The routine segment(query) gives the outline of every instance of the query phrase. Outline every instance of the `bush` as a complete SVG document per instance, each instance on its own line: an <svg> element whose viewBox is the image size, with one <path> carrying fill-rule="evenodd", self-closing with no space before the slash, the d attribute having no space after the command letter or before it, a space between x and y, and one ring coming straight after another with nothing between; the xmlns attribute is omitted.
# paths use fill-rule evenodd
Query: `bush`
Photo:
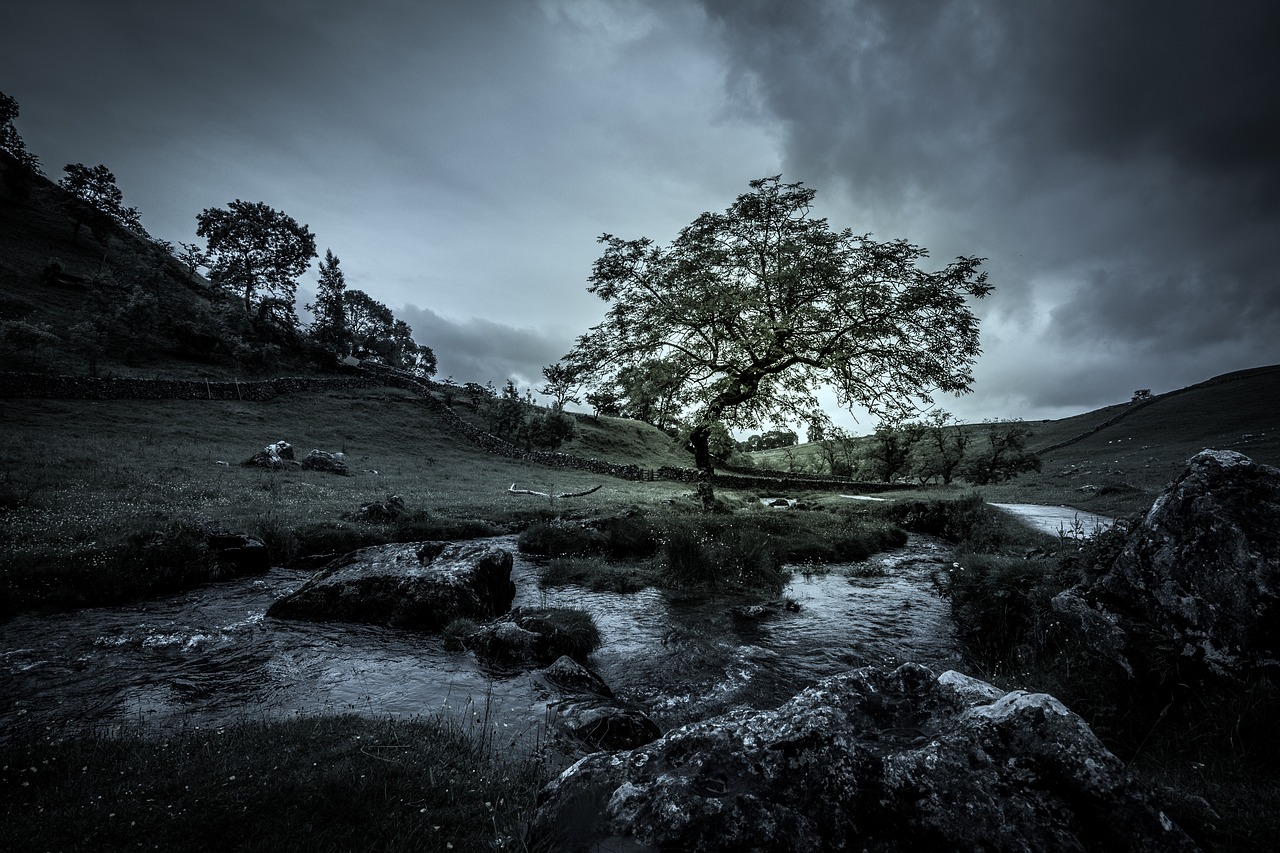
<svg viewBox="0 0 1280 853"><path fill-rule="evenodd" d="M961 498L908 500L897 501L877 511L895 523L911 531L943 538L959 546L959 550L983 553L997 553L1012 547L1022 547L1043 544L1047 537L1032 530L1017 520L988 505L978 493L972 493Z"/></svg>
<svg viewBox="0 0 1280 853"><path fill-rule="evenodd" d="M781 561L768 533L743 524L742 518L703 516L670 519L661 539L660 577L664 585L679 587L726 588L759 591L775 595L781 591L789 577L781 570Z"/></svg>
<svg viewBox="0 0 1280 853"><path fill-rule="evenodd" d="M580 556L603 551L607 542L606 537L598 531L575 524L557 521L550 522L536 522L524 530L518 538L518 548L521 552L549 556Z"/></svg>
<svg viewBox="0 0 1280 853"><path fill-rule="evenodd" d="M539 584L542 589L575 584L599 592L631 593L652 585L657 581L656 574L644 564L633 563L615 564L597 557L567 557L551 560L540 569Z"/></svg>
<svg viewBox="0 0 1280 853"><path fill-rule="evenodd" d="M520 614L519 623L522 628L541 634L546 640L545 652L548 660L554 660L564 654L582 662L600 646L601 636L593 617L587 611L577 608L526 609Z"/></svg>

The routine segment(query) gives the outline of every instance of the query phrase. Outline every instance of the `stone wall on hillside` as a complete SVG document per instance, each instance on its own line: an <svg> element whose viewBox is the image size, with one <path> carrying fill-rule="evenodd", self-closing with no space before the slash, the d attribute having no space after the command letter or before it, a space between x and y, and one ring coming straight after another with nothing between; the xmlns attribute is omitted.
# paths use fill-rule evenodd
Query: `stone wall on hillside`
<svg viewBox="0 0 1280 853"><path fill-rule="evenodd" d="M285 377L253 381L224 381L157 379L122 377L103 378L17 373L0 373L0 399L129 399L238 400L260 402L285 394L375 386L378 382L369 376Z"/></svg>
<svg viewBox="0 0 1280 853"><path fill-rule="evenodd" d="M365 364L355 373L345 375L289 377L252 381L222 381L128 378L101 378L19 373L0 373L0 399L39 399L236 400L259 403L285 394L386 386L415 392L417 402L431 411L441 427L491 455L560 468L585 471L633 481L665 480L692 484L698 475L696 469L664 466L655 470L552 451L526 450L464 420L435 394L442 386L397 369ZM812 475L739 469L732 473L717 473L716 482L728 487L780 492L807 489L839 491L883 491L907 487L895 484L862 483Z"/></svg>

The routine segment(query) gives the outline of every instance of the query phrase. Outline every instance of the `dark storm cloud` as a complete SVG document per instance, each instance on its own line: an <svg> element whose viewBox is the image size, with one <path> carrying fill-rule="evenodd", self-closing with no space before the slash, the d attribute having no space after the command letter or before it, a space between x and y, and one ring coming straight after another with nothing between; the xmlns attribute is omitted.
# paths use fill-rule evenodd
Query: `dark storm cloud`
<svg viewBox="0 0 1280 853"><path fill-rule="evenodd" d="M979 374L979 394L1008 387L983 388L983 377L1023 383L1023 402L1040 406L1093 402L1099 386L1092 376L1202 355L1190 382L1223 370L1277 361L1280 331L1280 94L1280 5L1269 3L1114 2L1028 3L970 2L747 3L707 0L734 69L736 84L785 123L786 171L819 187L839 187L870 223L851 225L922 242L942 258L957 253L985 255L998 294L982 309L992 334ZM1007 373L995 360L1036 358L1019 336L1037 336L1045 370L1064 358L1091 362L1089 372L1064 365L1052 386Z"/></svg>

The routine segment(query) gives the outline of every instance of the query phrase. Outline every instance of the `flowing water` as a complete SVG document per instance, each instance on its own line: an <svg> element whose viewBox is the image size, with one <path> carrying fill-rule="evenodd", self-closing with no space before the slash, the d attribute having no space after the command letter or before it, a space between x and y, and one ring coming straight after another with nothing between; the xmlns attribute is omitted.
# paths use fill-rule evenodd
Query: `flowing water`
<svg viewBox="0 0 1280 853"><path fill-rule="evenodd" d="M20 615L0 625L0 739L18 732L70 733L88 727L109 730L142 722L153 726L205 725L318 712L412 717L446 708L483 721L515 742L539 737L552 698L531 674L486 671L470 653L448 650L439 637L380 627L268 619L262 615L273 600L302 584L309 572L279 568L260 578L237 580L139 604L50 615ZM721 597L690 600L652 589L626 595L570 587L539 591L535 562L517 553L513 536L492 540L515 553L516 606L579 606L594 615L605 642L591 663L620 696L645 708L664 729L736 707L774 707L816 679L867 664L911 660L945 670L959 661L946 603L934 592L933 577L951 561L945 543L913 535L907 546L870 559L884 576L849 578L839 570L809 578L798 574L784 593L801 608L747 621L730 612L736 601Z"/></svg>

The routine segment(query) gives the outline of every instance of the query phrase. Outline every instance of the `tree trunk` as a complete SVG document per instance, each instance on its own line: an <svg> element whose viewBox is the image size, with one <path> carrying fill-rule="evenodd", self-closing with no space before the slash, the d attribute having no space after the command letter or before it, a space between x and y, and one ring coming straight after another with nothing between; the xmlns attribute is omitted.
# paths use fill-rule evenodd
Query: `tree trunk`
<svg viewBox="0 0 1280 853"><path fill-rule="evenodd" d="M712 509L716 503L712 480L714 475L713 462L709 449L709 438L712 425L708 422L702 422L695 427L690 435L689 444L694 454L697 476L695 482L697 495L704 509Z"/></svg>

